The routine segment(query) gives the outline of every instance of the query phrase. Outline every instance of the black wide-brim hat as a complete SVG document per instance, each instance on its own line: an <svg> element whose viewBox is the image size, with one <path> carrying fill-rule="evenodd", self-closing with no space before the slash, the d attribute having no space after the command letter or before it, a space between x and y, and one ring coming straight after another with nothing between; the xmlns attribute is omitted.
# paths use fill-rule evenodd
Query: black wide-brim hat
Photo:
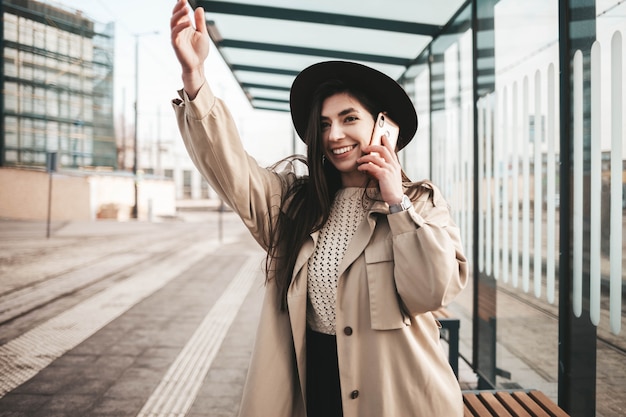
<svg viewBox="0 0 626 417"><path fill-rule="evenodd" d="M400 126L400 139L397 145L399 150L405 147L413 138L417 130L418 120L414 105L402 87L393 79L381 72L361 64L344 61L326 61L309 66L299 73L293 82L290 93L290 107L292 120L297 133L304 142L304 139L314 94L319 85L329 80L339 80L350 86L360 90L377 102L390 118Z"/></svg>

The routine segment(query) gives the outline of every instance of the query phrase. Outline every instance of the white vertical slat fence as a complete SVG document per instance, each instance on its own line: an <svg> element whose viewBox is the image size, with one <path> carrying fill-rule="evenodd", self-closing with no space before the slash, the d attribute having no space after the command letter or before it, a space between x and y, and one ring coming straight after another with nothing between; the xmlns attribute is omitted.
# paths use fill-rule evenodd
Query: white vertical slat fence
<svg viewBox="0 0 626 417"><path fill-rule="evenodd" d="M529 291L530 283L530 203L529 199L530 193L530 155L529 120L529 108L530 104L529 99L529 80L526 75L523 80L522 103L522 124L523 128L522 133L522 190L523 188L522 197L522 287L525 293Z"/></svg>
<svg viewBox="0 0 626 417"><path fill-rule="evenodd" d="M573 286L572 290L573 294L573 310L576 317L580 317L582 313L582 287L583 283L582 279L583 269L583 123L584 119L583 106L583 55L581 51L577 51L574 55L573 59L572 68L573 90L572 94L573 120L573 196L573 206L572 210L573 216Z"/></svg>
<svg viewBox="0 0 626 417"><path fill-rule="evenodd" d="M601 82L600 45L597 41L592 45L590 58L591 68L590 74L591 78L591 102L590 108L591 112L590 163L590 190L589 194L590 216L589 222L590 226L589 250L590 308L590 317L593 324L597 326L600 320L601 274L601 245L602 223L601 202L602 198L601 123Z"/></svg>
<svg viewBox="0 0 626 417"><path fill-rule="evenodd" d="M546 160L547 174L546 195L547 193L546 216L546 289L548 301L552 304L555 300L556 254L557 256L555 235L557 231L556 220L556 163L557 155L555 149L555 143L559 135L557 129L556 101L555 76L554 64L551 63L548 68L547 81L547 128L546 132L547 138L547 156Z"/></svg>
<svg viewBox="0 0 626 417"><path fill-rule="evenodd" d="M509 142L507 139L512 136L508 134L509 122L509 110L510 106L508 101L510 96L509 87L504 87L501 96L501 114L500 118L501 122L501 136L502 140L498 140L502 147L499 159L502 164L502 220L500 229L502 234L502 281L508 284L510 275L509 270L510 227L509 214L510 199L509 188L509 169L510 165L509 158Z"/></svg>
<svg viewBox="0 0 626 417"><path fill-rule="evenodd" d="M543 198L542 185L543 176L542 173L543 166L542 155L543 137L542 88L541 73L538 69L535 73L534 90L534 132L533 155L534 167L533 174L534 180L533 231L534 242L533 243L533 280L534 294L537 298L541 297L543 252L542 247L542 202ZM524 196L528 198L531 196Z"/></svg>
<svg viewBox="0 0 626 417"><path fill-rule="evenodd" d="M511 228L512 232L511 239L512 244L511 257L511 275L513 287L517 288L519 284L519 261L520 257L519 238L519 160L520 128L519 123L519 100L518 83L514 81L511 105L512 122L510 130L512 139L510 142L512 146L511 161L511 165L512 169L511 174L512 181L511 204L512 211L511 220Z"/></svg>
<svg viewBox="0 0 626 417"><path fill-rule="evenodd" d="M611 184L610 188L611 194L610 221L610 294L609 298L610 312L610 324L611 330L615 335L619 334L621 325L623 272L622 271L623 245L622 241L623 213L623 155L622 157L624 135L623 128L623 120L626 119L624 105L624 59L621 33L617 31L613 36L611 42L611 118Z"/></svg>

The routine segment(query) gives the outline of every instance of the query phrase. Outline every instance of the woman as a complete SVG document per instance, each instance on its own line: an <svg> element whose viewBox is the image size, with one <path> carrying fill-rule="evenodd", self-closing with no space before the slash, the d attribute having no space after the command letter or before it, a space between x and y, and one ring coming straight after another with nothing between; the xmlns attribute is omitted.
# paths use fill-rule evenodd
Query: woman
<svg viewBox="0 0 626 417"><path fill-rule="evenodd" d="M308 67L296 77L289 98L294 127L307 145L307 158L290 158L269 169L259 167L243 148L227 107L212 94L204 75L203 64L208 54L209 44L203 9L194 11L195 30L188 16L186 0L177 0L171 20L172 44L182 68L183 88L174 105L181 133L192 160L219 195L237 212L259 244L267 251L266 290L255 344L239 415L264 417L321 416L371 417L390 416L462 416L462 398L459 385L441 348L437 323L431 312L450 302L466 284L467 270L458 230L450 217L447 205L437 188L428 182L412 183L405 177L390 141L383 135L381 145L369 145L376 114L383 111L400 125L399 150L409 142L417 129L417 116L409 97L395 81L371 68L348 62L325 62ZM309 175L297 176L295 165L306 162Z"/></svg>

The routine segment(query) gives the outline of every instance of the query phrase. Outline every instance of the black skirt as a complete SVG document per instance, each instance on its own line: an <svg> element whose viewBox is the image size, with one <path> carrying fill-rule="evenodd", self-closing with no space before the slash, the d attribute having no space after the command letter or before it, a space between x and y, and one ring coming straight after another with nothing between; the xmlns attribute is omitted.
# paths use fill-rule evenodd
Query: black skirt
<svg viewBox="0 0 626 417"><path fill-rule="evenodd" d="M341 398L341 393L339 373L337 353L336 336L316 332L307 328L306 342L307 346L307 411L308 417L343 417Z"/></svg>

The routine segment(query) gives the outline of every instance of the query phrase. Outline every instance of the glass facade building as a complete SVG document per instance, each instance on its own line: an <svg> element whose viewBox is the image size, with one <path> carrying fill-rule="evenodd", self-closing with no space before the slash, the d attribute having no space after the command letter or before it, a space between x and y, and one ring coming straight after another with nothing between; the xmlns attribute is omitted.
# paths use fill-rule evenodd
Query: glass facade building
<svg viewBox="0 0 626 417"><path fill-rule="evenodd" d="M0 151L0 166L37 167L45 166L47 153L56 151L58 164L66 168L97 166L117 167L117 152L114 132L113 111L114 24L100 25L78 13L30 0L4 0L2 4L2 88L3 92Z"/></svg>

